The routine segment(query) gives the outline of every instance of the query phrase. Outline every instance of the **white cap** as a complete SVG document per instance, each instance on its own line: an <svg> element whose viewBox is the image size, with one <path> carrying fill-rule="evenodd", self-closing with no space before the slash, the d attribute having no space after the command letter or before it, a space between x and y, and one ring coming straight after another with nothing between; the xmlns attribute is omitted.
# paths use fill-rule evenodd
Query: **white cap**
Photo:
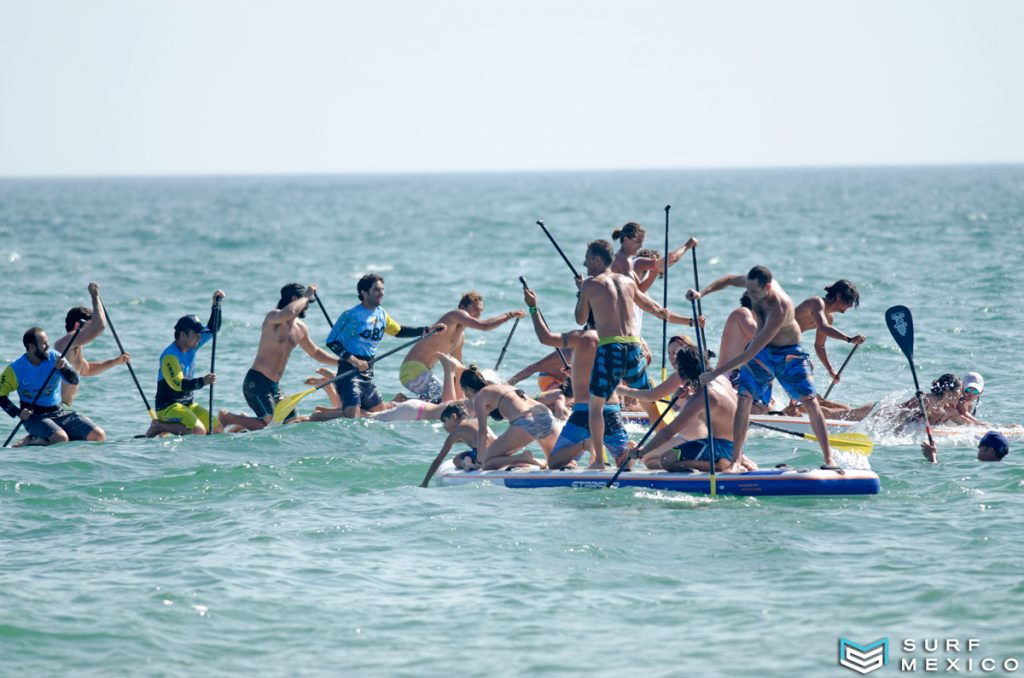
<svg viewBox="0 0 1024 678"><path fill-rule="evenodd" d="M978 372L969 372L963 377L962 384L963 391L966 392L968 388L973 388L977 390L978 394L982 393L984 389L984 379Z"/></svg>

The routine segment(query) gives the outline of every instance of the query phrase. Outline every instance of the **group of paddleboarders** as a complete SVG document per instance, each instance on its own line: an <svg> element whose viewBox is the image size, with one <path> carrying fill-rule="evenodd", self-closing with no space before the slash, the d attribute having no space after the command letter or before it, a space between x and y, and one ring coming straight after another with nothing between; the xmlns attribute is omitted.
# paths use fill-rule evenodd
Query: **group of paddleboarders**
<svg viewBox="0 0 1024 678"><path fill-rule="evenodd" d="M704 327L704 318L676 313L658 304L644 291L699 242L694 237L665 256L642 248L645 230L632 221L612 233L620 249L601 239L588 242L584 260L587 276L575 276L579 294L574 316L581 328L555 333L545 323L536 294L522 280L524 300L539 342L556 350L504 383L463 362L464 330L490 331L527 314L520 309L483 319L484 298L473 290L430 326L403 327L382 307L386 283L381 275L365 274L355 286L359 302L334 320L324 350L313 341L303 320L313 301L320 305L316 285L285 284L276 306L264 316L256 356L242 383L242 393L253 415L221 410L215 418L195 400L195 392L218 381L214 372L196 376L195 355L220 331L223 290L214 292L210 318L205 324L195 315L182 316L174 325L174 340L160 355L153 419L146 436L199 434L260 429L278 420L284 423L365 417L385 421L440 419L449 435L432 471L459 440L471 447L455 459L463 469L493 469L511 465L571 467L589 452L590 468L601 469L609 462L637 458L650 468L737 472L758 468L743 452L751 412L768 411L776 379L807 418L821 448L825 468L835 468L825 423L826 415L860 419L872 406L857 409L820 399L815 389L809 355L801 347L802 332L815 328L815 352L834 383L841 377L829 360L825 345L828 338L860 346L866 337L846 334L833 326L834 316L859 305L858 289L845 278L824 289L826 293L795 304L766 266L754 266L747 274L723 276L700 290L687 291L693 309L701 298L731 286L745 289L738 306L726 320L714 367L707 347L686 337L673 337L667 348L674 372L657 387L646 371L652 356L640 333L644 312L670 323ZM0 406L11 416L21 419L29 435L21 444L43 445L70 440L105 440L104 430L71 408L83 376L94 376L132 359L128 353L100 362L88 362L81 349L104 331L107 318L96 283L88 284L93 308L77 307L67 313L64 335L51 350L45 331L35 326L24 333L25 354L0 374ZM309 416L298 415L292 402L282 403L280 384L290 356L297 346L318 362L336 367L306 381L329 394L331 407L320 406ZM963 382L948 374L936 381L926 403L929 421L945 420L977 424L973 411L984 384L973 372ZM373 381L377 349L385 335L414 340L399 370L399 380L413 395L386 402ZM629 441L620 414L624 397L640 400L652 421L663 418L665 398L678 406L642 448ZM543 391L533 399L514 384L538 371ZM487 420L508 420L510 428L495 436ZM536 440L547 459L539 460L525 448ZM16 407L7 396L17 390L21 403ZM439 380L432 369L440 361L444 378Z"/></svg>

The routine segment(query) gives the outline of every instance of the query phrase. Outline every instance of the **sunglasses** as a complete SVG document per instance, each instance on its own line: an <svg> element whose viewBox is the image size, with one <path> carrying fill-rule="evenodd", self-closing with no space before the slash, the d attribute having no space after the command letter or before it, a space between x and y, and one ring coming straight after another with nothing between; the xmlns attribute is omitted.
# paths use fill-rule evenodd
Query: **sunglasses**
<svg viewBox="0 0 1024 678"><path fill-rule="evenodd" d="M972 386L973 387L968 387L964 389L964 393L970 395L979 395L982 393L977 388Z"/></svg>

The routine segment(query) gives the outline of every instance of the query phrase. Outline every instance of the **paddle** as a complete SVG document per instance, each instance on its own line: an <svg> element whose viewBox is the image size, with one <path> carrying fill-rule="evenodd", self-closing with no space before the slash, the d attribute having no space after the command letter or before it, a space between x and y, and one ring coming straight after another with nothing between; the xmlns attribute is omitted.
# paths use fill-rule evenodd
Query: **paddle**
<svg viewBox="0 0 1024 678"><path fill-rule="evenodd" d="M270 426L281 424L302 399L318 390L358 372L358 368L352 368L338 374L334 377L317 386L292 395L286 396L279 401L275 407L272 420ZM440 331L436 329L428 332L421 336L403 344L368 361L368 365L372 365L379 361L416 343Z"/></svg>
<svg viewBox="0 0 1024 678"><path fill-rule="evenodd" d="M29 407L30 410L36 405L57 369L57 363L65 357L70 350L78 336L84 324L80 322L72 337L65 348L65 351L59 357L50 371ZM22 425L24 421L20 417L15 427L4 443L2 447L6 448Z"/></svg>
<svg viewBox="0 0 1024 678"><path fill-rule="evenodd" d="M671 411L674 404L679 397L678 391L669 402L669 404L659 416L638 443L636 449L640 449L650 436L657 428L664 418L666 414ZM611 488L617 479L628 465L631 458L631 454L626 454L623 461L619 466L609 481L605 484L605 489Z"/></svg>
<svg viewBox="0 0 1024 678"><path fill-rule="evenodd" d="M563 259L572 272L575 278L581 277L565 254L546 227L543 220L537 220L537 224L541 227L549 239Z"/></svg>
<svg viewBox="0 0 1024 678"><path fill-rule="evenodd" d="M708 385L704 385L702 389L705 408L705 418L708 435L710 494L713 498L717 496L716 459L714 451L714 441L708 391ZM706 371L705 348L702 330L698 324L699 312L696 300L691 300L692 314L702 375Z"/></svg>
<svg viewBox="0 0 1024 678"><path fill-rule="evenodd" d="M694 274L694 289L699 292L701 288L699 284L698 268L696 252L696 245L691 249L692 257L692 262ZM705 330L702 326L698 326L700 334L706 347L707 344ZM699 297L696 302L697 314L699 316L703 315L702 311L701 300Z"/></svg>
<svg viewBox="0 0 1024 678"><path fill-rule="evenodd" d="M326 310L318 294L314 294L314 298L327 321L328 325L333 329L334 321L332 321L330 316Z"/></svg>
<svg viewBox="0 0 1024 678"><path fill-rule="evenodd" d="M152 420L156 420L156 415L143 391L143 390L130 362L125 363L128 369L149 414ZM110 317L107 307L103 303L103 310L106 322L109 327L121 354L126 353Z"/></svg>
<svg viewBox="0 0 1024 678"><path fill-rule="evenodd" d="M669 216L671 205L666 205L664 209L665 213L665 237L663 287L663 307L668 308L668 281L669 267L667 258L669 255ZM662 346L661 379L663 383L667 378L666 360L667 348L667 318L663 318L662 323L663 327Z"/></svg>
<svg viewBox="0 0 1024 678"><path fill-rule="evenodd" d="M211 315L215 318L212 330L211 361L210 373L215 375L215 361L217 341L217 329L219 329L221 318L221 305L218 299L214 302ZM210 384L209 408L207 435L212 435L213 429L214 382Z"/></svg>
<svg viewBox="0 0 1024 678"><path fill-rule="evenodd" d="M924 422L928 441L934 448L934 442L928 419L923 397L913 359L914 341L914 329L911 311L906 306L899 305L888 308L885 313L886 323L892 336L901 350L908 360L915 384L915 389L921 416Z"/></svg>
<svg viewBox="0 0 1024 678"><path fill-rule="evenodd" d="M841 433L828 436L828 441L831 447L869 457L873 449L873 442L869 436L861 433ZM811 434L797 432L757 422L749 422L754 426L798 437L811 441L818 441L817 437Z"/></svg>
<svg viewBox="0 0 1024 678"><path fill-rule="evenodd" d="M569 363L567 361L561 349L556 347L556 351L565 369L570 369ZM524 290L529 289L524 277L520 275L519 279L522 285ZM539 308L536 313L540 313ZM541 319L543 320L543 315L541 315Z"/></svg>
<svg viewBox="0 0 1024 678"><path fill-rule="evenodd" d="M843 371L860 344L855 344L845 359L836 375L823 397L824 400L827 400L834 387L837 383Z"/></svg>
<svg viewBox="0 0 1024 678"><path fill-rule="evenodd" d="M497 372L500 367L509 345L515 332L520 320L517 316L500 353L495 366L494 371Z"/></svg>

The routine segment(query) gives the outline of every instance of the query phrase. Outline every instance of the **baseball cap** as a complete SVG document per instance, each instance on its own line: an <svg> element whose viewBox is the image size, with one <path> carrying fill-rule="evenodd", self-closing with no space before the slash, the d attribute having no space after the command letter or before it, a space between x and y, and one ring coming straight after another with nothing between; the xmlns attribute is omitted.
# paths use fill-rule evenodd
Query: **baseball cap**
<svg viewBox="0 0 1024 678"><path fill-rule="evenodd" d="M984 379L978 372L968 372L963 378L962 390L966 393L970 391L967 389L974 389L974 392L979 395L984 391Z"/></svg>
<svg viewBox="0 0 1024 678"><path fill-rule="evenodd" d="M1001 433L997 431L989 431L979 439L979 447L988 447L994 451L1002 457L1009 453L1009 446L1008 439Z"/></svg>
<svg viewBox="0 0 1024 678"><path fill-rule="evenodd" d="M184 331L191 331L199 333L205 330L205 326L194 313L180 317L174 326L175 332Z"/></svg>

